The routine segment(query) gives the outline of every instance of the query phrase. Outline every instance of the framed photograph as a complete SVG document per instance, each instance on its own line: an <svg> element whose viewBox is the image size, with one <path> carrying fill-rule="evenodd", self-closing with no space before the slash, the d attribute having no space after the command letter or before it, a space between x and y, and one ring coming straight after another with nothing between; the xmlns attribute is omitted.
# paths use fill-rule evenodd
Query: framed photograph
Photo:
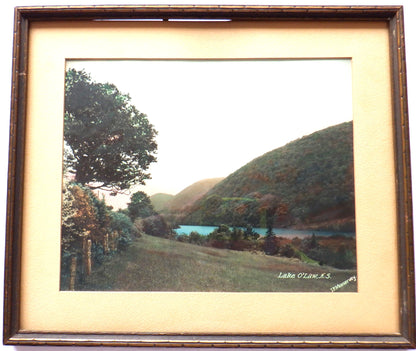
<svg viewBox="0 0 416 351"><path fill-rule="evenodd" d="M412 214L405 57L402 7L194 6L150 6L20 7L15 9L15 31L6 248L4 334L4 344L211 347L272 347L415 348L415 306Z"/></svg>

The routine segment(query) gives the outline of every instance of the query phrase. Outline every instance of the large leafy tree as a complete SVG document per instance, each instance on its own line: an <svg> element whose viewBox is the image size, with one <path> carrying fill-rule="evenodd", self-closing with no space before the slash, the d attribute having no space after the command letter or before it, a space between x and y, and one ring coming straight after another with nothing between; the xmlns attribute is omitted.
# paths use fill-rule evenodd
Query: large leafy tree
<svg viewBox="0 0 416 351"><path fill-rule="evenodd" d="M130 217L133 221L137 218L145 218L156 214L150 199L147 194L141 191L139 191L134 193L131 197L131 201L128 205L127 210L128 208L128 213Z"/></svg>
<svg viewBox="0 0 416 351"><path fill-rule="evenodd" d="M130 188L133 184L142 184L151 177L147 172L149 165L156 160L155 154L157 149L155 138L156 132L154 128L149 122L146 115L138 111L131 101L129 95L122 94L113 84L94 82L86 72L72 69L67 71L65 83L65 120L64 129L65 151L65 161L68 172L73 173L77 182L88 186L92 189L99 188L117 193Z"/></svg>

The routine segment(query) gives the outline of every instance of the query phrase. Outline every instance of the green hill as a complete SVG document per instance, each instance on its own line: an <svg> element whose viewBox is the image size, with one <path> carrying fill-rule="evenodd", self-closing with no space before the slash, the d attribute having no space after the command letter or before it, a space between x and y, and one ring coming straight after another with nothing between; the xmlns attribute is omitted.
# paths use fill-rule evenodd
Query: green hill
<svg viewBox="0 0 416 351"><path fill-rule="evenodd" d="M211 189L224 178L211 178L198 181L187 187L175 195L160 193L155 194L149 197L154 208L157 212L167 214L167 213L172 214L181 213L185 211L191 207L196 201L200 199Z"/></svg>
<svg viewBox="0 0 416 351"><path fill-rule="evenodd" d="M225 178L212 178L210 179L205 179L192 184L183 190L173 197L169 204L170 210L171 212L175 212L182 211L191 206L198 200L201 198L218 183Z"/></svg>
<svg viewBox="0 0 416 351"><path fill-rule="evenodd" d="M174 195L162 193L158 193L151 196L150 195L150 199L154 209L158 212L163 212L164 210L165 212L168 207L174 196Z"/></svg>
<svg viewBox="0 0 416 351"><path fill-rule="evenodd" d="M195 203L190 210L182 214L182 224L213 225L225 224L237 226L284 227L354 231L355 223L353 168L353 145L352 122L346 122L314 133L291 142L282 147L269 152L253 160L220 182Z"/></svg>

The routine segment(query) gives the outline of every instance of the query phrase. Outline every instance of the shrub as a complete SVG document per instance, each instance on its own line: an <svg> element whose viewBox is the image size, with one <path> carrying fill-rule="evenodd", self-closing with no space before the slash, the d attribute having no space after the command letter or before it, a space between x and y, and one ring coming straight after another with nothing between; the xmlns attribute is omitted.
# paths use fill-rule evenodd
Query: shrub
<svg viewBox="0 0 416 351"><path fill-rule="evenodd" d="M295 256L295 251L291 244L287 244L281 248L280 253L283 256L290 258Z"/></svg>
<svg viewBox="0 0 416 351"><path fill-rule="evenodd" d="M154 236L161 237L168 237L171 233L171 231L169 227L164 219L161 215L154 215L143 219L142 224L143 231L147 234Z"/></svg>
<svg viewBox="0 0 416 351"><path fill-rule="evenodd" d="M231 232L230 228L226 225L221 224L217 229L216 229L211 233L208 236L208 241L211 247L220 248L224 249L229 247L230 238L231 236Z"/></svg>
<svg viewBox="0 0 416 351"><path fill-rule="evenodd" d="M279 250L279 247L277 238L274 236L266 236L265 240L264 238L263 251L264 251L266 255L274 255L278 254Z"/></svg>
<svg viewBox="0 0 416 351"><path fill-rule="evenodd" d="M205 244L207 240L205 236L202 235L195 231L192 231L189 235L188 239L189 243L190 243L198 245L203 245Z"/></svg>
<svg viewBox="0 0 416 351"><path fill-rule="evenodd" d="M117 248L120 250L126 250L130 244L132 240L133 236L138 236L138 229L134 226L129 217L125 214L121 212L111 212L112 221L109 229L113 232L115 231L119 233L117 240Z"/></svg>
<svg viewBox="0 0 416 351"><path fill-rule="evenodd" d="M176 240L180 242L188 242L189 240L189 236L185 234L180 234L176 235Z"/></svg>

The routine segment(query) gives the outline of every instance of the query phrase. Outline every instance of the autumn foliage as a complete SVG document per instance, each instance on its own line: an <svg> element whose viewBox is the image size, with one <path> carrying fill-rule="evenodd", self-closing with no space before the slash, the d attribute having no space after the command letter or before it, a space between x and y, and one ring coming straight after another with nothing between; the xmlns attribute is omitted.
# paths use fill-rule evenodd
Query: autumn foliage
<svg viewBox="0 0 416 351"><path fill-rule="evenodd" d="M94 266L100 265L105 259L109 259L116 251L125 249L136 231L129 217L121 213L114 212L106 205L104 200L97 197L89 188L76 183L65 181L63 189L62 223L61 240L61 290L73 289L84 280ZM71 287L70 276L75 276L75 280Z"/></svg>

